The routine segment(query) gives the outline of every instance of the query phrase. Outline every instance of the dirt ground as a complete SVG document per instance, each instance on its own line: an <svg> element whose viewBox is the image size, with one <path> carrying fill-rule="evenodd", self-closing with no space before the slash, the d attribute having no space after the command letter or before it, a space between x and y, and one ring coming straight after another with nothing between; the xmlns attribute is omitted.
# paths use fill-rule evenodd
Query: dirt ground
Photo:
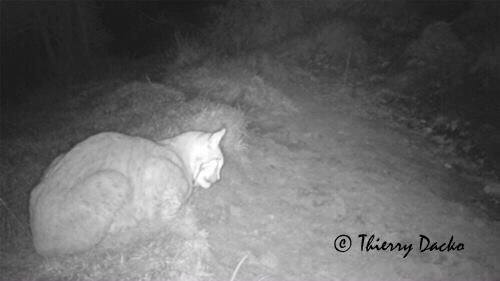
<svg viewBox="0 0 500 281"><path fill-rule="evenodd" d="M209 243L216 259L229 268L234 268L239 259L248 257L238 271L238 280L498 280L500 276L500 225L498 221L498 211L488 207L488 200L477 186L452 169L446 168L446 159L436 156L432 147L421 135L366 113L356 96L356 90L350 90L348 94L335 91L328 79L321 79L301 85L282 85L283 90L300 106L300 113L293 116L282 117L263 114L252 117L250 145L244 163L238 164L229 160L224 170L225 178L219 185L208 192L199 192L196 197L201 227L208 231ZM215 279L228 280L230 275L226 272ZM339 241L346 237L335 238L348 234L347 245ZM392 250L384 242L395 245ZM403 245L412 247L409 252ZM361 239L366 234L363 245Z"/></svg>

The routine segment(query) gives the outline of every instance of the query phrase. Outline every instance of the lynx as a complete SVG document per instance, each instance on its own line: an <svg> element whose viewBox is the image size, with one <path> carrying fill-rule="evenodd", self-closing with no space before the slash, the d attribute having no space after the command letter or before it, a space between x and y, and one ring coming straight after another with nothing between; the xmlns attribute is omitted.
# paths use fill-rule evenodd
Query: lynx
<svg viewBox="0 0 500 281"><path fill-rule="evenodd" d="M225 162L219 145L226 132L224 128L214 133L191 131L163 141L155 142L143 138L124 135L119 133L107 132L92 136L75 146L68 152L55 159L31 193L30 204L30 221L35 249L43 256L52 256L77 253L101 246L106 247L117 233L123 233L139 227L144 223L155 225L167 224L178 212L189 197L194 187L208 188L221 178L220 172Z"/></svg>

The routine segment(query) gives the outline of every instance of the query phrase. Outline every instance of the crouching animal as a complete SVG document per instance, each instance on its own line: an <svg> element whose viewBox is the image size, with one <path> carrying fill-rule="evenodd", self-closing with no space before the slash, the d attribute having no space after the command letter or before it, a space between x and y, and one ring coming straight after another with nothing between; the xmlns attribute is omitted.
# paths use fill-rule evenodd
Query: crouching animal
<svg viewBox="0 0 500 281"><path fill-rule="evenodd" d="M111 132L101 133L90 137L72 148L69 152L56 158L46 171L40 182L31 192L30 203L30 222L35 249L43 256L53 256L83 252L102 245L104 247L112 241L115 234L126 232L144 222L149 222L156 225L168 222L174 217L189 197L194 187L198 186L208 188L220 179L220 174L224 161L220 146L220 142L226 132L224 128L214 133L192 131L158 142Z"/></svg>

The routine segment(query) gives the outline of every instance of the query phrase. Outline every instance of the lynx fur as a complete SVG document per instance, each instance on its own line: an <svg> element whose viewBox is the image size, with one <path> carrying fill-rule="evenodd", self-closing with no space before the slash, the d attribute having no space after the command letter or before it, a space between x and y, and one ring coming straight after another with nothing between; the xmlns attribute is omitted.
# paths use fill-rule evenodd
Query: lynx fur
<svg viewBox="0 0 500 281"><path fill-rule="evenodd" d="M227 130L222 129L212 134L195 131L187 132L170 139L155 142L142 138L109 132L102 133L92 136L78 144L67 153L56 158L46 171L40 182L31 193L30 204L30 221L35 249L43 256L52 256L82 252L100 246L107 247L118 233L126 233L146 223L153 225L163 225L173 218L189 197L194 187L198 186L208 188L220 179L220 172L224 162L219 143Z"/></svg>

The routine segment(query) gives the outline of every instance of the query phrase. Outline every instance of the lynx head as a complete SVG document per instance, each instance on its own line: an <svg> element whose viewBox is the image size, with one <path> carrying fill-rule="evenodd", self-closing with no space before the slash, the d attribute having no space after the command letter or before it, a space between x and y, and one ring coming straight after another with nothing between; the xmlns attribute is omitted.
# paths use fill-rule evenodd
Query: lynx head
<svg viewBox="0 0 500 281"><path fill-rule="evenodd" d="M224 161L222 152L220 148L220 143L226 132L225 128L222 129L214 133L209 133L194 131L184 133L171 139L170 143L176 147L177 151L183 160L186 167L192 179L192 185L208 188L214 183L220 180L220 174Z"/></svg>

